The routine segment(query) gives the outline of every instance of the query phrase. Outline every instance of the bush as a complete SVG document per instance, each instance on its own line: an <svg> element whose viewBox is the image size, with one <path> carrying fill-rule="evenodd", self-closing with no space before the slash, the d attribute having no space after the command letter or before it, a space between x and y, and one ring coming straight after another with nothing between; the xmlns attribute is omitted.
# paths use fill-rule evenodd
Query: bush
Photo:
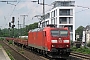
<svg viewBox="0 0 90 60"><path fill-rule="evenodd" d="M9 43L10 44L12 44L14 42L10 40Z"/></svg>
<svg viewBox="0 0 90 60"><path fill-rule="evenodd" d="M90 54L90 49L89 49L85 47L82 47L78 48L74 47L70 49L73 51L78 52L86 54Z"/></svg>
<svg viewBox="0 0 90 60"><path fill-rule="evenodd" d="M76 51L77 49L75 46L71 48L71 51Z"/></svg>
<svg viewBox="0 0 90 60"><path fill-rule="evenodd" d="M4 38L0 38L0 40L4 40Z"/></svg>

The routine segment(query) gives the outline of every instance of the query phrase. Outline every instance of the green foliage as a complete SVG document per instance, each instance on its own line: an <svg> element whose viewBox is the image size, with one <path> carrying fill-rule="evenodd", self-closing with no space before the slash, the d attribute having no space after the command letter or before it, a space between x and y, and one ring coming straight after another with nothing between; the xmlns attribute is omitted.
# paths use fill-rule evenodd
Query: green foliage
<svg viewBox="0 0 90 60"><path fill-rule="evenodd" d="M27 36L28 35L28 31L34 29L38 27L38 23L36 23L28 25L24 28L19 28L21 29L14 28L14 33L13 32L13 29L11 27L10 29L6 28L1 30L0 28L0 37L13 37L13 35L14 34L14 38L15 37L22 36Z"/></svg>
<svg viewBox="0 0 90 60"><path fill-rule="evenodd" d="M90 50L87 48L79 48L75 51L86 54L90 54Z"/></svg>
<svg viewBox="0 0 90 60"><path fill-rule="evenodd" d="M75 47L71 47L71 51L76 51L77 48L74 46Z"/></svg>
<svg viewBox="0 0 90 60"><path fill-rule="evenodd" d="M89 49L85 47L78 48L74 47L71 48L72 51L79 52L85 54L90 54L90 49Z"/></svg>
<svg viewBox="0 0 90 60"><path fill-rule="evenodd" d="M32 30L33 29L38 28L38 23L33 23L35 24L32 24L28 26L27 27L28 30Z"/></svg>
<svg viewBox="0 0 90 60"><path fill-rule="evenodd" d="M0 49L2 46L3 45L0 45Z"/></svg>
<svg viewBox="0 0 90 60"><path fill-rule="evenodd" d="M4 40L5 39L1 37L0 40Z"/></svg>
<svg viewBox="0 0 90 60"><path fill-rule="evenodd" d="M24 54L24 51L19 52L23 54Z"/></svg>
<svg viewBox="0 0 90 60"><path fill-rule="evenodd" d="M11 54L11 51L10 50L6 50L6 52L10 58L11 60L15 60Z"/></svg>
<svg viewBox="0 0 90 60"><path fill-rule="evenodd" d="M78 34L80 38L77 40L82 40L83 31L84 27L82 26L80 26L75 30L75 34Z"/></svg>
<svg viewBox="0 0 90 60"><path fill-rule="evenodd" d="M14 42L10 40L9 43L10 44L12 44Z"/></svg>

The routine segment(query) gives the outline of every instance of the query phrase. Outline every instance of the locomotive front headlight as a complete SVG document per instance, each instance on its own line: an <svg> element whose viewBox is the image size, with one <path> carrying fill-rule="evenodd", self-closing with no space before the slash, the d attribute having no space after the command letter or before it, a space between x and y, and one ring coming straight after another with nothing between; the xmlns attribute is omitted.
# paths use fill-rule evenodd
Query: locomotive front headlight
<svg viewBox="0 0 90 60"><path fill-rule="evenodd" d="M52 45L52 47L55 47L55 45Z"/></svg>
<svg viewBox="0 0 90 60"><path fill-rule="evenodd" d="M57 43L57 40L51 40L52 43Z"/></svg>
<svg viewBox="0 0 90 60"><path fill-rule="evenodd" d="M66 43L69 43L69 40L65 40L62 42Z"/></svg>
<svg viewBox="0 0 90 60"><path fill-rule="evenodd" d="M65 45L68 47L69 47L69 45Z"/></svg>

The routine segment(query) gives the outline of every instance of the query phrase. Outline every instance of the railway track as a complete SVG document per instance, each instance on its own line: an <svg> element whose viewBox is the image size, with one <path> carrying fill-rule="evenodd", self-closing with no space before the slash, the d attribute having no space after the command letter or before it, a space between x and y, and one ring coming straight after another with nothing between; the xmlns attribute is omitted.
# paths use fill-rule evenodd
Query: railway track
<svg viewBox="0 0 90 60"><path fill-rule="evenodd" d="M38 53L35 53L35 52L34 53L31 51L27 49L23 49L23 51L24 53L23 54L19 53L21 49L21 47L19 47L16 45L13 46L13 45L9 45L7 41L0 41L0 43L2 43L3 47L4 47L4 49L8 49L8 48L4 47L4 45L6 45L9 46L12 49L18 53L23 56L22 57L19 57L18 54L11 53L12 56L15 58L15 60L21 60L21 58L22 58L22 60L65 60L65 59L61 59L61 58L60 59L50 59L50 58L46 58L40 55L38 55ZM25 57L25 59L23 59L23 57ZM3 45L3 44L5 44ZM12 51L13 52L13 51ZM18 57L17 56L18 56Z"/></svg>
<svg viewBox="0 0 90 60"><path fill-rule="evenodd" d="M0 41L0 43L2 45L5 50L10 50L11 51L11 54L14 57L15 60L49 60L49 59L43 57L37 54L35 54L31 52L29 50L23 49L24 52L24 54L21 54L19 51L20 51L21 48L17 46L13 46L13 45L10 46L6 41ZM70 56L79 60L90 60L90 55L87 55L87 54L81 54L81 53L77 53L77 52L71 52L71 55ZM61 60L61 59L54 59L54 60ZM72 60L72 59L68 59L68 60ZM74 59L73 60L74 60Z"/></svg>
<svg viewBox="0 0 90 60"><path fill-rule="evenodd" d="M4 45L6 45L18 53L22 55L22 57L20 57L16 54L12 53L10 54L15 58L15 60L50 60L44 57L31 52L30 50L24 49L22 50L21 48L16 45L12 46L14 45L9 45L7 41L0 41L0 44L1 42L4 48L5 49L9 49L5 47L7 46L4 47ZM23 58L21 59L17 59L18 58ZM21 49L23 52L22 54ZM19 57L16 57L17 55ZM13 51L12 50L12 52L13 52ZM25 58L24 59L24 57L25 57ZM15 57L14 57L14 56L15 56Z"/></svg>
<svg viewBox="0 0 90 60"><path fill-rule="evenodd" d="M25 56L20 53L16 50L9 46L6 42L2 41L0 41L0 43L5 50L6 51L10 51L8 52L12 55L10 56L13 56L13 59L16 60L31 60L29 59Z"/></svg>
<svg viewBox="0 0 90 60"><path fill-rule="evenodd" d="M46 58L41 55L39 55L39 54L28 49L23 49L24 53L24 55L32 60L50 60ZM21 47L16 46L17 49L21 49Z"/></svg>
<svg viewBox="0 0 90 60"><path fill-rule="evenodd" d="M50 60L42 56L38 55L37 53L35 54L35 53L32 53L32 51L26 49L23 49L24 52L24 54L19 53L19 52L21 48L16 45L15 45L14 46L12 45L11 46L7 43L7 41L3 41L3 44L2 41L0 41L5 49L10 49L13 53L10 54L15 58L15 60ZM90 55L82 54L81 53L77 53L77 52L71 52L71 55L70 55L72 57L72 59L68 59L68 60L76 60L77 59L77 60L90 60ZM51 59L51 60L62 60L62 59ZM75 59L73 59L74 57ZM9 46L7 47L7 46ZM8 47L10 47L8 48ZM15 50L13 51L13 50ZM16 51L14 52L14 51ZM19 56L20 55L20 56Z"/></svg>
<svg viewBox="0 0 90 60"><path fill-rule="evenodd" d="M70 56L77 58L81 60L90 60L90 55L80 53L76 52L72 52L70 53L71 55Z"/></svg>

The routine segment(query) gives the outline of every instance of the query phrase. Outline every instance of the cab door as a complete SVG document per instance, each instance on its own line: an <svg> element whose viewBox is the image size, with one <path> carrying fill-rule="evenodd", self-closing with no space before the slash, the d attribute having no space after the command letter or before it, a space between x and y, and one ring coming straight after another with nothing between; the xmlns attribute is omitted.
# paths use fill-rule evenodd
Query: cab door
<svg viewBox="0 0 90 60"><path fill-rule="evenodd" d="M43 37L42 42L43 48L45 51L46 45L45 46L46 43L46 38L47 40L46 35L46 31L43 31Z"/></svg>

